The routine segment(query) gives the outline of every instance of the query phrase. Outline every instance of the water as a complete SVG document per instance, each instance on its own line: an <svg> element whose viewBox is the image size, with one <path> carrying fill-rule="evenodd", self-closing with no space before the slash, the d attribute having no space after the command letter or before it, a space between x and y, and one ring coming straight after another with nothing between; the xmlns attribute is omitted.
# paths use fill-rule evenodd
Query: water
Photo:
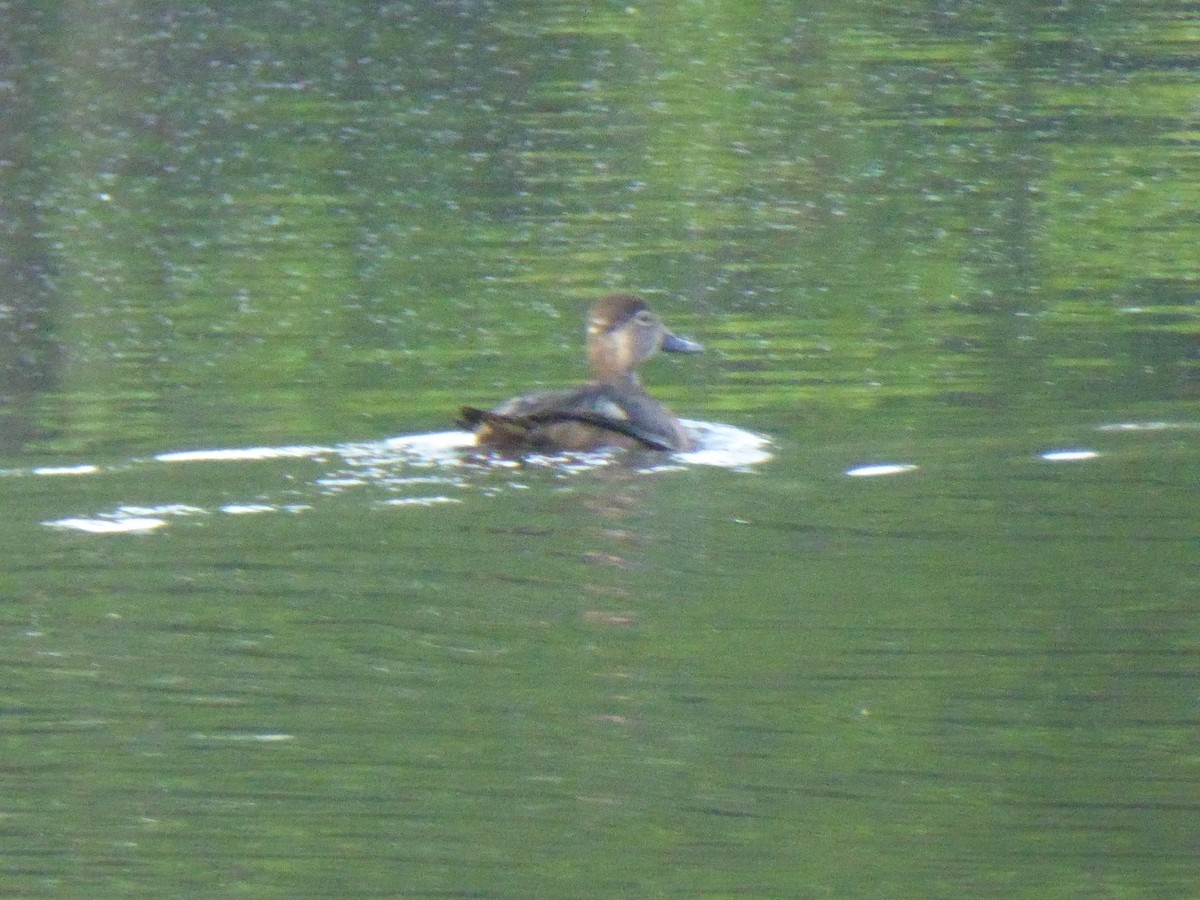
<svg viewBox="0 0 1200 900"><path fill-rule="evenodd" d="M9 881L35 893L145 892L163 885L205 893L413 893L554 894L721 890L759 895L803 891L854 894L911 890L1034 893L1050 885L1150 884L1165 893L1189 878L1194 682L1193 502L1172 490L1191 469L1190 425L1110 423L1074 434L1094 458L1044 459L1068 446L1037 434L908 438L900 472L855 478L868 435L736 470L690 464L465 466L440 435L434 455L413 455L413 439L331 451L185 453L77 474L8 473L4 487L20 508L62 518L8 526L32 555L9 568L24 597L7 615L10 774Z"/></svg>
<svg viewBox="0 0 1200 900"><path fill-rule="evenodd" d="M1060 6L830 3L796 18L790 9L477 5L309 3L258 8L9 10L3 253L0 334L1 633L4 896L1187 896L1195 884L1197 431L1192 37L1171 4ZM698 453L487 460L450 429L456 408L581 378L583 310L608 290L637 290L707 354L649 363L645 382L701 436Z"/></svg>

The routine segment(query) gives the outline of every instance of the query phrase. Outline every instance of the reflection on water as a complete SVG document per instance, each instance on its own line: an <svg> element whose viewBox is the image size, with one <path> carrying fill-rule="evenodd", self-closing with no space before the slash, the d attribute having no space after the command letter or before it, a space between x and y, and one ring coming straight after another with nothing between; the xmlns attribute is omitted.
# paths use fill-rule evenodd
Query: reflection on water
<svg viewBox="0 0 1200 900"><path fill-rule="evenodd" d="M666 472L687 465L716 466L744 472L771 459L770 439L724 424L684 420L697 449L667 457L655 453L633 454L623 451L524 456L519 460L478 453L472 433L461 431L401 436L373 443L344 444L330 447L306 446L234 448L164 452L153 457L156 463L256 462L305 458L326 465L331 461L346 466L329 472L312 481L312 501L277 503L243 501L223 504L214 511L178 502L149 507L126 505L91 516L71 516L42 523L50 527L100 534L143 533L164 527L169 521L217 512L233 516L272 512L302 513L318 498L368 484L406 494L380 501L392 506L431 506L462 501L444 491L471 488L469 473L499 468L539 467L564 474L581 473L608 466L632 464L643 473ZM35 475L90 475L102 472L94 465L37 467ZM408 470L432 468L446 474L411 476ZM410 494L415 488L429 493Z"/></svg>

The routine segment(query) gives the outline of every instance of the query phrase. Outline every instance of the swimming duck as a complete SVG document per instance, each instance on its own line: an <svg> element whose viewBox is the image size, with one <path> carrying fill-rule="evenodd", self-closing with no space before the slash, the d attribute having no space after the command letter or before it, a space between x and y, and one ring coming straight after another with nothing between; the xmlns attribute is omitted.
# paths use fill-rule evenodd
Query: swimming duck
<svg viewBox="0 0 1200 900"><path fill-rule="evenodd" d="M670 333L642 298L625 294L614 294L595 302L587 318L587 358L593 379L573 390L537 392L519 396L490 411L462 406L459 426L475 431L477 444L507 452L552 452L562 450L588 451L608 446L685 452L693 447L691 439L676 416L646 393L636 375L636 367L658 351L692 353L702 351L702 345Z"/></svg>

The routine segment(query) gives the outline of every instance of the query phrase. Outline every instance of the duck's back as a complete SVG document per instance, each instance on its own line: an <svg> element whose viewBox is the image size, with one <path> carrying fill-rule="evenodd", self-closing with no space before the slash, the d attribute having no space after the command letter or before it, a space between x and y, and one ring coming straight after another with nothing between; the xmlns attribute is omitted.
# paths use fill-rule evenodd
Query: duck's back
<svg viewBox="0 0 1200 900"><path fill-rule="evenodd" d="M476 430L478 444L510 452L567 450L586 451L610 446L667 451L685 451L691 448L690 438L675 415L650 397L638 386L599 382L590 382L574 390L540 392L517 397L489 412L469 407L462 408L462 425Z"/></svg>

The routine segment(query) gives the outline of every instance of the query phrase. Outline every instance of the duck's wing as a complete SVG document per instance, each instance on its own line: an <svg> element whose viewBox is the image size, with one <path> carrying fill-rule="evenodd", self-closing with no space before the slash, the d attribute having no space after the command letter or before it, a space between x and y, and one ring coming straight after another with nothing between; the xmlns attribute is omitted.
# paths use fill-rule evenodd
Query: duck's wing
<svg viewBox="0 0 1200 900"><path fill-rule="evenodd" d="M482 443L523 444L536 447L594 448L614 444L671 452L687 448L687 438L682 434L675 417L634 383L628 386L604 382L590 382L573 390L544 392L525 395L509 401L489 412L470 407L462 408L459 423L464 427L479 431Z"/></svg>

